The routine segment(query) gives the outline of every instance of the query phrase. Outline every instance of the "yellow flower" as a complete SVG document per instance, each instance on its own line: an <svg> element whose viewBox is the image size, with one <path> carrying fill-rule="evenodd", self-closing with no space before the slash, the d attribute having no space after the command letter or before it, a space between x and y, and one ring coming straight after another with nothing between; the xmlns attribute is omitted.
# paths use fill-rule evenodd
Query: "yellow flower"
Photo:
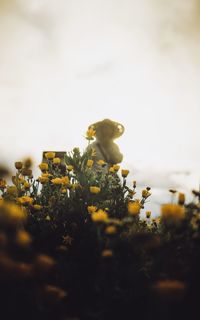
<svg viewBox="0 0 200 320"><path fill-rule="evenodd" d="M46 183L50 180L49 179L47 176L43 176L42 174L42 176L38 178L38 179L41 184L45 184Z"/></svg>
<svg viewBox="0 0 200 320"><path fill-rule="evenodd" d="M18 179L20 183L21 184L23 184L27 181L23 178L25 177L19 177ZM14 178L13 179L16 181Z"/></svg>
<svg viewBox="0 0 200 320"><path fill-rule="evenodd" d="M185 201L185 194L183 193L179 193L178 197L178 201L179 205L184 205Z"/></svg>
<svg viewBox="0 0 200 320"><path fill-rule="evenodd" d="M162 217L164 220L176 222L185 218L185 208L182 206L178 204L174 204L168 203L170 204L166 204L162 205L161 209L161 213Z"/></svg>
<svg viewBox="0 0 200 320"><path fill-rule="evenodd" d="M45 178L48 178L52 176L52 174L48 173L42 173L42 175L41 176Z"/></svg>
<svg viewBox="0 0 200 320"><path fill-rule="evenodd" d="M96 210L97 212L97 207L95 206L89 206L87 207L88 213L90 213L91 214L95 212Z"/></svg>
<svg viewBox="0 0 200 320"><path fill-rule="evenodd" d="M26 181L24 184L25 189L30 189L31 186L29 182Z"/></svg>
<svg viewBox="0 0 200 320"><path fill-rule="evenodd" d="M57 164L56 165L61 163L61 159L57 157L53 159L53 164Z"/></svg>
<svg viewBox="0 0 200 320"><path fill-rule="evenodd" d="M87 164L87 167L91 168L93 165L94 161L90 159L88 160L86 166Z"/></svg>
<svg viewBox="0 0 200 320"><path fill-rule="evenodd" d="M71 165L67 165L67 170L69 171L71 171L75 168Z"/></svg>
<svg viewBox="0 0 200 320"><path fill-rule="evenodd" d="M133 216L135 216L139 214L141 209L140 203L136 202L134 202L130 201L129 203L128 201L128 213Z"/></svg>
<svg viewBox="0 0 200 320"><path fill-rule="evenodd" d="M101 257L112 257L113 255L113 254L112 250L108 249L104 249L106 250L103 250L101 255L103 256Z"/></svg>
<svg viewBox="0 0 200 320"><path fill-rule="evenodd" d="M15 168L19 170L22 169L23 165L23 163L21 162L15 162Z"/></svg>
<svg viewBox="0 0 200 320"><path fill-rule="evenodd" d="M55 178L50 181L55 185L62 185L62 178Z"/></svg>
<svg viewBox="0 0 200 320"><path fill-rule="evenodd" d="M116 172L120 169L120 166L116 164L114 164L113 167Z"/></svg>
<svg viewBox="0 0 200 320"><path fill-rule="evenodd" d="M40 164L39 167L41 170L42 171L47 171L48 169L48 163L43 162L43 163Z"/></svg>
<svg viewBox="0 0 200 320"><path fill-rule="evenodd" d="M91 128L87 130L86 135L86 139L91 140L93 140L94 137L96 133L96 132L91 126Z"/></svg>
<svg viewBox="0 0 200 320"><path fill-rule="evenodd" d="M60 178L55 178L50 181L55 185L65 185L69 184L69 177L67 176Z"/></svg>
<svg viewBox="0 0 200 320"><path fill-rule="evenodd" d="M114 173L115 171L113 167L110 167L109 170L110 173Z"/></svg>
<svg viewBox="0 0 200 320"><path fill-rule="evenodd" d="M45 154L45 158L47 159L51 159L55 158L55 152L48 152L46 153Z"/></svg>
<svg viewBox="0 0 200 320"><path fill-rule="evenodd" d="M61 178L62 180L62 184L64 185L68 185L70 183L69 178L70 177L66 176Z"/></svg>
<svg viewBox="0 0 200 320"><path fill-rule="evenodd" d="M61 191L62 195L63 194L67 193L67 189L66 188L62 188Z"/></svg>
<svg viewBox="0 0 200 320"><path fill-rule="evenodd" d="M18 192L17 187L15 186L11 186L7 188L7 194L15 196L17 196Z"/></svg>
<svg viewBox="0 0 200 320"><path fill-rule="evenodd" d="M97 210L99 211L93 212L91 216L93 221L96 222L103 222L107 221L108 217L108 216L107 212L101 209Z"/></svg>
<svg viewBox="0 0 200 320"><path fill-rule="evenodd" d="M124 177L124 178L128 176L129 172L129 170L123 169L121 171L122 177Z"/></svg>
<svg viewBox="0 0 200 320"><path fill-rule="evenodd" d="M23 197L19 197L17 200L19 204L24 205L28 205L33 203L34 199L28 196L21 196Z"/></svg>
<svg viewBox="0 0 200 320"><path fill-rule="evenodd" d="M117 230L116 226L114 226L110 225L112 226L107 226L105 230L105 233L108 234L116 234Z"/></svg>
<svg viewBox="0 0 200 320"><path fill-rule="evenodd" d="M90 188L90 192L94 194L98 194L101 190L100 188L95 186L91 186Z"/></svg>
<svg viewBox="0 0 200 320"><path fill-rule="evenodd" d="M16 237L15 241L16 239L16 243L20 246L24 247L29 246L32 240L30 234L27 232L23 230L18 230L20 231L17 231Z"/></svg>
<svg viewBox="0 0 200 320"><path fill-rule="evenodd" d="M33 207L36 211L40 211L42 208L42 206L38 204L34 204L36 205L33 205Z"/></svg>
<svg viewBox="0 0 200 320"><path fill-rule="evenodd" d="M146 199L147 198L152 194L146 189L145 189L143 190L142 191L142 197Z"/></svg>
<svg viewBox="0 0 200 320"><path fill-rule="evenodd" d="M103 160L99 160L98 159L97 164L101 166L105 166L106 162Z"/></svg>
<svg viewBox="0 0 200 320"><path fill-rule="evenodd" d="M148 220L151 216L151 211L146 211L146 217Z"/></svg>

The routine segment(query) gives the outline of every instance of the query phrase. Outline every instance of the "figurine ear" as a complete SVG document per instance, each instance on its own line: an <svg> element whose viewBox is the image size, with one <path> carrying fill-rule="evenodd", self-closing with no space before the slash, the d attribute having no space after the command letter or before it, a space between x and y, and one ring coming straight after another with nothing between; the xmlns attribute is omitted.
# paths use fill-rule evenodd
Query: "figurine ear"
<svg viewBox="0 0 200 320"><path fill-rule="evenodd" d="M116 124L117 126L117 132L116 136L119 137L124 133L125 129L125 128L122 124L118 123Z"/></svg>

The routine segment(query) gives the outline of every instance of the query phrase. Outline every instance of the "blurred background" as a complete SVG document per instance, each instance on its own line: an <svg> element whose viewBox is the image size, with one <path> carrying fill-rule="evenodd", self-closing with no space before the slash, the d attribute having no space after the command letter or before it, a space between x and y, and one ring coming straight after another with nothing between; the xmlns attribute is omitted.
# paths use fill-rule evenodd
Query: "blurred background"
<svg viewBox="0 0 200 320"><path fill-rule="evenodd" d="M43 150L70 150L77 145L83 150L87 143L84 138L88 125L96 121L108 118L121 122L126 128L124 136L117 141L124 155L122 167L130 169L129 182L136 179L140 188L147 185L152 187L153 196L146 208L158 213L159 204L169 200L168 188L176 188L189 194L190 188L198 188L200 179L200 150L199 146L200 92L199 88L200 76L200 0L43 0L0 0L0 119L1 123L0 138L0 163L7 163L13 170L13 162L30 155L37 165L41 160Z"/></svg>

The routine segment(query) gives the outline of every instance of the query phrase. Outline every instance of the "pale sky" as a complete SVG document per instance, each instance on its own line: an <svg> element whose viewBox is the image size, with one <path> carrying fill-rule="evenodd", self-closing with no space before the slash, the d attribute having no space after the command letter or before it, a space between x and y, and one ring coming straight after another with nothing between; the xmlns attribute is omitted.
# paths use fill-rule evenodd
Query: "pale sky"
<svg viewBox="0 0 200 320"><path fill-rule="evenodd" d="M118 142L124 155L123 167L129 168L131 172L130 179L136 178L141 186L147 184L153 187L156 195L166 196L168 188L173 187L184 189L197 188L200 178L200 150L199 146L200 92L199 88L200 76L200 0L195 0L58 0L0 0L0 117L1 121L0 144L1 162L7 161L11 163L30 154L37 164L41 159L42 150L71 150L75 145L83 149L86 145L83 136L89 124L105 118L110 118L123 123L126 129L123 137Z"/></svg>

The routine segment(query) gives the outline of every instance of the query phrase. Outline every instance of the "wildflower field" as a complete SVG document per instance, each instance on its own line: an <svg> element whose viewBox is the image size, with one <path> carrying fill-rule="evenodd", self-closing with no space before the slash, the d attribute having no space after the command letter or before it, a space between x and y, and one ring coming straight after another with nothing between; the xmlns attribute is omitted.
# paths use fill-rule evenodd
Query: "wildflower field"
<svg viewBox="0 0 200 320"><path fill-rule="evenodd" d="M95 155L93 150L83 153L77 147L70 152L62 160L53 152L46 152L44 161L39 165L41 172L40 177L33 177L31 160L15 162L16 173L12 178L12 184L6 182L6 172L1 171L0 188L0 307L1 319L55 319L59 320L98 319L191 319L198 312L200 276L200 190L193 190L194 200L188 204L185 195L175 190L171 190L172 202L161 205L159 218L152 218L150 211L145 211L145 201L151 198L151 189L148 185L141 194L137 194L137 184L135 180L129 188L126 181L129 171L116 164L105 170L106 163L102 160L98 161L96 170L93 169ZM94 133L87 132L88 144L93 138ZM145 212L145 218L141 218L141 212Z"/></svg>

